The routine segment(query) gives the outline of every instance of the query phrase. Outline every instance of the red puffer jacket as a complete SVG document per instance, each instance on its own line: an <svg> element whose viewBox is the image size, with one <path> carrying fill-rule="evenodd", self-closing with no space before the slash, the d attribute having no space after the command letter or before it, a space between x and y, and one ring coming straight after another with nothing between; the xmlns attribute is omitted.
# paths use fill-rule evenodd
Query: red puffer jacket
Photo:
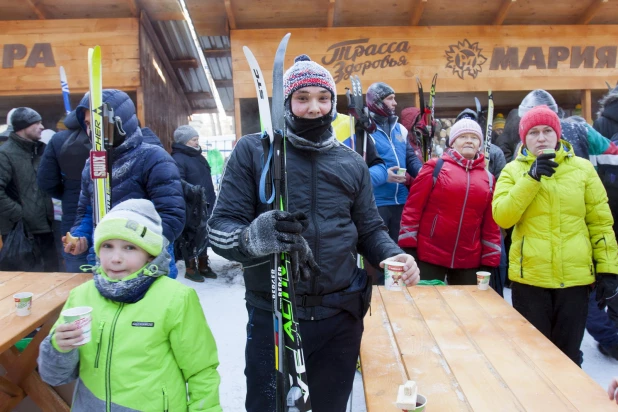
<svg viewBox="0 0 618 412"><path fill-rule="evenodd" d="M500 231L492 216L492 200L494 183L492 180L490 189L490 176L484 168L485 162L482 152L476 160L467 160L451 148L442 156L443 164L434 186L433 173L438 159L432 159L424 165L412 186L403 211L398 246L417 249L419 260L448 268L463 269L477 268L482 265L496 267L500 261Z"/></svg>

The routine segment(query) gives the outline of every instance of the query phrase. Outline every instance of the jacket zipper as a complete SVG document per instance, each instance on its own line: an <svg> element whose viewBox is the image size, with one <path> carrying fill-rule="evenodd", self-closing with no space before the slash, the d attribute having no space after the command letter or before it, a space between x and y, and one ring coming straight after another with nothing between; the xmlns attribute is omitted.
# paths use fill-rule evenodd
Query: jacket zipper
<svg viewBox="0 0 618 412"><path fill-rule="evenodd" d="M395 158L397 162L397 166L401 168L400 162L398 157L391 137L390 134L386 134L394 154ZM395 199L395 204L399 205L398 200L398 193L399 183L394 183L396 184Z"/></svg>
<svg viewBox="0 0 618 412"><path fill-rule="evenodd" d="M96 339L97 348L94 367L98 369L99 365L100 353L102 345L102 339L104 328L105 321L100 321L99 323L98 334L97 341Z"/></svg>
<svg viewBox="0 0 618 412"><path fill-rule="evenodd" d="M107 352L106 367L105 385L106 397L106 412L111 412L111 361L113 346L113 342L115 333L115 329L119 315L122 310L125 304L121 302L114 316L111 327Z"/></svg>
<svg viewBox="0 0 618 412"><path fill-rule="evenodd" d="M470 173L467 166L466 167L467 179L466 194L465 196L459 223L457 235L454 248L453 251L451 265L450 267L453 268L455 259L458 242L463 221L464 214L469 192L470 184Z"/></svg>
<svg viewBox="0 0 618 412"><path fill-rule="evenodd" d="M430 235L430 237L433 237L434 232L436 225L438 217L438 214L436 214L433 221L431 230Z"/></svg>
<svg viewBox="0 0 618 412"><path fill-rule="evenodd" d="M524 258L523 252L524 248L525 236L523 236L522 239L520 254L520 277L523 278L523 256Z"/></svg>
<svg viewBox="0 0 618 412"><path fill-rule="evenodd" d="M166 386L165 388L165 384L162 389L164 404L164 412L168 412L169 410L169 401Z"/></svg>
<svg viewBox="0 0 618 412"><path fill-rule="evenodd" d="M314 257L319 265L319 250L320 240L319 225L317 225L316 211L317 207L317 178L315 169L316 167L315 154L311 154L311 171L312 187L313 191L312 196L312 221L315 228L314 253ZM318 276L312 276L311 291L311 295L315 295L317 292L317 280ZM311 320L314 320L315 316L315 307L311 307Z"/></svg>

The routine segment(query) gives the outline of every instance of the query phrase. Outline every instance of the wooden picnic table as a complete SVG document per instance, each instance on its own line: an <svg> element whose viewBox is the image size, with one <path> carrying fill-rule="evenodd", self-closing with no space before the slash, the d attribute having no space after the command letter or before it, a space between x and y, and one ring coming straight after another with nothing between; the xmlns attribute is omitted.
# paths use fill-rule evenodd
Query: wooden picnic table
<svg viewBox="0 0 618 412"><path fill-rule="evenodd" d="M67 298L71 289L91 279L92 274L50 273L16 272L0 272L0 363L7 371L6 376L0 376L0 412L11 411L25 396L29 396L44 411L59 411L68 412L70 408L51 387L44 383L35 370L40 342L47 336ZM13 295L19 292L33 292L32 312L29 316L21 317L16 316ZM24 351L20 354L14 345L39 327L41 328Z"/></svg>
<svg viewBox="0 0 618 412"><path fill-rule="evenodd" d="M617 411L618 405L609 400L605 390L576 365L493 290L481 291L475 286L417 286L398 291L388 291L381 287L374 287L371 306L372 316L365 316L365 328L361 348L361 363L366 403L368 412L400 411L395 405L398 387L408 380L417 381L418 393L428 397L426 412L459 411Z"/></svg>

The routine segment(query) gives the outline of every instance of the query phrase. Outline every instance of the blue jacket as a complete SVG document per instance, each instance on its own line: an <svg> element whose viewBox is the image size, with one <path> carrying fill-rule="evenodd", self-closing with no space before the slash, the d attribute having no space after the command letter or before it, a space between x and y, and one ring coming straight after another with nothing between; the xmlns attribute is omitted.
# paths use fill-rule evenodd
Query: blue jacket
<svg viewBox="0 0 618 412"><path fill-rule="evenodd" d="M178 170L174 161L164 149L143 142L141 130L139 129L134 104L126 93L116 90L103 90L103 101L111 104L116 115L120 116L127 138L120 146L114 149L112 156L112 207L125 200L139 198L151 200L162 219L163 234L171 244L183 231L185 220L185 204ZM74 227L71 231L72 235L86 237L92 246L92 182L90 175L89 158L82 172L82 183L78 209ZM84 126L84 109L88 109L86 97L76 109L78 121Z"/></svg>
<svg viewBox="0 0 618 412"><path fill-rule="evenodd" d="M390 124L391 129L388 135L378 126L376 130L371 136L375 144L378 154L385 163L387 169L394 166L405 167L411 176L416 177L423 165L416 155L413 148L408 142L407 135L408 131L404 126L396 122ZM397 205L404 205L408 195L408 190L404 184L392 183L387 183L387 176L382 175L378 178L372 174L372 181L375 199L377 207Z"/></svg>
<svg viewBox="0 0 618 412"><path fill-rule="evenodd" d="M73 110L66 118L64 122L67 129L54 134L47 146L40 163L37 175L37 183L40 189L44 191L50 196L62 200L62 214L61 233L63 234L71 230L75 220L81 187L81 175L91 147L90 140L85 131L81 127Z"/></svg>

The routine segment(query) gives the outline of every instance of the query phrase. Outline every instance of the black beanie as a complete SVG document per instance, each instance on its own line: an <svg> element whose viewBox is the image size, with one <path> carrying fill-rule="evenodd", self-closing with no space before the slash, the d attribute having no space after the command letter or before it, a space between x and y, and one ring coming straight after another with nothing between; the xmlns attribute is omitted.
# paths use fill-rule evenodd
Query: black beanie
<svg viewBox="0 0 618 412"><path fill-rule="evenodd" d="M34 124L42 121L42 118L39 113L32 109L27 107L20 107L16 108L11 117L11 122L14 132L17 132L21 130L25 129Z"/></svg>

